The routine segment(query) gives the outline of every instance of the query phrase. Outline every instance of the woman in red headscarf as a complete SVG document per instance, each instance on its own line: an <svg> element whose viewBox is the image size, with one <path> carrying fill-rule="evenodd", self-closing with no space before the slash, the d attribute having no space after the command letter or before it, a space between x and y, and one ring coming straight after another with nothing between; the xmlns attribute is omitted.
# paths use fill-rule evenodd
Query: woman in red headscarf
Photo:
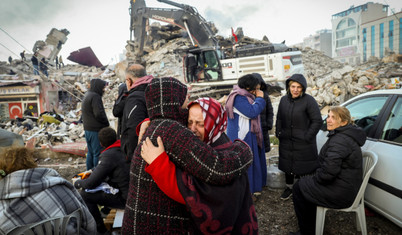
<svg viewBox="0 0 402 235"><path fill-rule="evenodd" d="M243 174L228 184L222 186L218 186L205 183L190 175L176 167L169 159L167 154L164 149L162 140L158 138L158 147L154 146L148 137L143 143L141 151L141 155L148 164L145 169L152 177L165 194L180 203L185 204L190 212L198 233L207 234L214 233L254 234L258 234L258 227L257 218L251 195L247 173ZM227 122L227 115L221 104L217 101L211 98L199 98L188 105L189 111L188 128L204 142L210 145L217 151L225 149L232 144L232 143L225 133Z"/></svg>

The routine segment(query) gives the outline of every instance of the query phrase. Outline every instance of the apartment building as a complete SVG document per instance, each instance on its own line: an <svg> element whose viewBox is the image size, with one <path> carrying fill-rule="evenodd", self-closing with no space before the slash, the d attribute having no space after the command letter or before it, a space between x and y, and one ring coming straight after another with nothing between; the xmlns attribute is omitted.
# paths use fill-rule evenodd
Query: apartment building
<svg viewBox="0 0 402 235"><path fill-rule="evenodd" d="M402 32L401 28L402 16L402 12L400 12L388 14L389 6L382 4L370 2L356 7L352 6L347 10L332 15L332 55L334 59L344 63L355 64L359 64L366 61L372 56L379 58L383 58L386 53L392 53L402 54Z"/></svg>

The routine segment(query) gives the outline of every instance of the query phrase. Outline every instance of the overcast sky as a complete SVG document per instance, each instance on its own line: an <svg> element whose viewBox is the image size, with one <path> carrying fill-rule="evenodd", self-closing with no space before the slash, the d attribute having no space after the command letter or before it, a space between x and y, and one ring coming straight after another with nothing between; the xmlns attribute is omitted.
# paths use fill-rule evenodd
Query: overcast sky
<svg viewBox="0 0 402 235"><path fill-rule="evenodd" d="M30 53L34 44L38 40L44 40L52 28L65 29L70 31L67 42L63 46L61 53L65 62L70 52L89 46L93 49L102 64L116 63L117 55L125 49L126 41L130 38L129 25L130 19L129 14L130 0L71 0L67 1L57 0L0 0L0 60L5 62L10 55L14 58L19 58L19 53L26 48ZM242 27L245 35L254 38L261 39L265 34L271 42L278 43L285 40L288 46L301 42L306 37L321 29L331 29L331 15L346 10L352 5L357 6L365 3L368 1L356 0L255 0L250 1L238 0L172 0L180 3L187 4L197 8L200 14L208 21L213 21L219 30L218 34L226 37L231 35L231 28ZM390 5L397 12L402 10L402 0L380 0L372 2ZM153 0L146 0L147 7L155 7L174 8L173 6Z"/></svg>

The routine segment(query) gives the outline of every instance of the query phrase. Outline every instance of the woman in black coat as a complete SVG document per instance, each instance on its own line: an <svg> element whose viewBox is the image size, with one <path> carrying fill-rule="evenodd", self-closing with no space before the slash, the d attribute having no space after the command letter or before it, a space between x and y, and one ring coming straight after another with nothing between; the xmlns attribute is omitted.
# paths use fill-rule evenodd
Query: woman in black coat
<svg viewBox="0 0 402 235"><path fill-rule="evenodd" d="M321 114L317 103L313 97L305 93L307 86L306 78L301 74L295 74L286 80L286 86L287 94L281 98L278 109L276 124L276 135L280 141L279 146L279 169L285 172L287 187L281 196L281 199L286 200L291 197L292 191L291 189L295 179L293 178L313 173L318 166L317 161L317 155L316 136L322 124Z"/></svg>
<svg viewBox="0 0 402 235"><path fill-rule="evenodd" d="M252 75L258 78L260 82L260 90L264 92L264 97L263 97L266 103L264 110L260 113L260 117L263 134L264 141L265 153L269 152L271 150L270 143L269 131L272 129L273 125L273 117L274 115L273 110L272 103L269 96L268 90L268 86L259 73L253 73Z"/></svg>
<svg viewBox="0 0 402 235"><path fill-rule="evenodd" d="M338 106L330 108L327 120L327 128L329 132L327 141L322 148L318 157L319 166L314 175L303 177L293 186L293 196L294 208L296 213L301 234L315 234L316 209L317 205L320 206L338 209L351 206L357 194L362 182L362 155L361 146L363 146L366 140L366 134L362 129L352 124L350 113L345 107Z"/></svg>

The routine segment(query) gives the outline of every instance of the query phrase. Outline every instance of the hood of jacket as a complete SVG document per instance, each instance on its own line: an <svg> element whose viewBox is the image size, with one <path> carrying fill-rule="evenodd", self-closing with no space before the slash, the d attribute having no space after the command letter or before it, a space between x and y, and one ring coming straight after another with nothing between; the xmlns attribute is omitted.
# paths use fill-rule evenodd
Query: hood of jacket
<svg viewBox="0 0 402 235"><path fill-rule="evenodd" d="M258 79L260 83L260 90L264 91L268 91L268 86L262 77L261 74L257 73L252 73L252 75Z"/></svg>
<svg viewBox="0 0 402 235"><path fill-rule="evenodd" d="M92 91L100 95L101 96L102 96L104 91L103 90L107 83L105 83L107 82L100 79L92 79L90 82L90 91Z"/></svg>
<svg viewBox="0 0 402 235"><path fill-rule="evenodd" d="M302 97L303 95L304 97L307 86L307 82L305 77L301 74L293 74L291 77L286 80L286 89L287 93L291 98L291 95L289 89L289 82L292 81L298 82L303 87L302 91L303 91Z"/></svg>
<svg viewBox="0 0 402 235"><path fill-rule="evenodd" d="M331 131L328 133L328 137L337 133L341 133L350 137L355 140L358 144L359 146L363 146L366 140L366 135L365 131L358 127L352 124L348 124L348 125L341 127L336 128L336 129Z"/></svg>
<svg viewBox="0 0 402 235"><path fill-rule="evenodd" d="M164 118L176 120L183 124L187 123L186 122L188 113L187 109L182 109L182 106L186 99L187 93L187 86L176 79L172 77L166 77L162 78L154 78L148 85L145 91L145 96L148 113L149 117L151 121L160 118Z"/></svg>

